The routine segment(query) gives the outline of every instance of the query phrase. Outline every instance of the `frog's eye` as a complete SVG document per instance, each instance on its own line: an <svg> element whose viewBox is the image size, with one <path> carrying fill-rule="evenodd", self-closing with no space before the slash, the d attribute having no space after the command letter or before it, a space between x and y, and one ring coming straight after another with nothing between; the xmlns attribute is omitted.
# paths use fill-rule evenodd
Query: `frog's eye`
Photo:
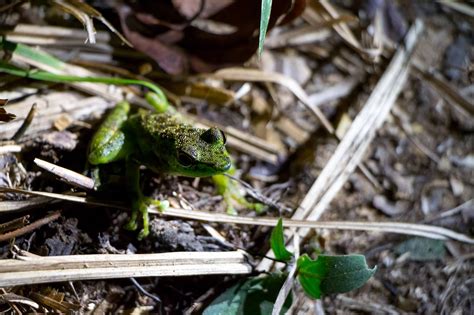
<svg viewBox="0 0 474 315"><path fill-rule="evenodd" d="M187 167L191 166L191 165L195 164L195 158L189 154L183 151L179 151L178 154L177 159L178 157L178 161L182 166Z"/></svg>
<svg viewBox="0 0 474 315"><path fill-rule="evenodd" d="M217 143L220 139L223 139L225 143L225 135L224 137L222 131L217 128L213 127L214 128L210 128L203 133L201 134L200 138L206 142L206 143L211 144Z"/></svg>
<svg viewBox="0 0 474 315"><path fill-rule="evenodd" d="M227 140L225 134L222 130L219 129L220 132L223 139L224 146L226 144Z"/></svg>

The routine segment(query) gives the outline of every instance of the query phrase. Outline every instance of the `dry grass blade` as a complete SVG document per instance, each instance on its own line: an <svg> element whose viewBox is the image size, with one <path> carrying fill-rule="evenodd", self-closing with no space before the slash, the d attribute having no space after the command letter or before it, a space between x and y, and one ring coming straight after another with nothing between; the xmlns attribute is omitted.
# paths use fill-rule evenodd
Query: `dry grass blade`
<svg viewBox="0 0 474 315"><path fill-rule="evenodd" d="M92 198L83 197L75 195L62 194L45 192L34 191L30 191L19 189L14 188L0 187L0 192L9 192L18 193L47 198L53 199L73 202L86 204L100 206L108 207L112 207L124 210L128 210L130 208L111 202L99 201Z"/></svg>
<svg viewBox="0 0 474 315"><path fill-rule="evenodd" d="M441 219L449 217L469 209L474 209L474 199L471 199L454 208L434 214L428 217L423 221L425 222L432 222Z"/></svg>
<svg viewBox="0 0 474 315"><path fill-rule="evenodd" d="M38 309L39 305L35 302L29 299L19 295L9 292L11 293L8 293L0 294L0 304L9 303L17 303L27 305L33 308Z"/></svg>
<svg viewBox="0 0 474 315"><path fill-rule="evenodd" d="M52 200L50 198L40 197L34 197L36 198L31 198L26 200L14 201L7 201L3 200L0 204L0 213L5 212L13 212L40 207L46 204L51 203Z"/></svg>
<svg viewBox="0 0 474 315"><path fill-rule="evenodd" d="M438 0L439 3L446 6L451 8L459 12L474 18L474 8L463 3L459 1L445 0Z"/></svg>
<svg viewBox="0 0 474 315"><path fill-rule="evenodd" d="M318 42L322 42L331 36L331 32L326 29L322 29L312 26L305 26L298 29L294 29L286 32L282 34L268 38L265 43L265 47L273 49L283 47L304 45L307 44L313 44Z"/></svg>
<svg viewBox="0 0 474 315"><path fill-rule="evenodd" d="M35 95L27 98L14 104L10 105L10 110L19 118L8 123L0 124L0 139L10 139L20 127L26 118L30 109L32 103L37 103L37 113L34 120L26 131L24 135L29 136L37 135L40 132L45 131L50 129L58 118L67 113L74 121L92 117L99 115L109 108L115 105L99 97L90 97L84 98L81 94L71 91L69 92L53 92L46 95ZM3 150L12 149L22 150L20 146L8 146Z"/></svg>
<svg viewBox="0 0 474 315"><path fill-rule="evenodd" d="M314 228L345 230L349 230L368 231L394 233L421 236L429 238L446 240L451 239L471 244L474 244L474 239L462 234L441 227L419 224L392 222L356 222L334 221L326 221L322 222L289 219L284 221L285 227L305 228L309 229ZM174 208L171 207L161 212L150 207L149 212L153 214L164 215L194 220L221 223L229 223L250 225L271 226L277 226L278 220L271 217L244 217L203 211ZM56 199L99 206L112 207L124 210L128 210L129 208L112 202L100 201L84 197L53 193L23 190L19 189L0 187L0 191L19 193Z"/></svg>
<svg viewBox="0 0 474 315"><path fill-rule="evenodd" d="M57 6L62 10L72 15L83 24L87 31L88 37L88 41L93 44L97 43L96 42L95 33L95 27L94 29L92 18L88 17L90 16L84 12L79 8L78 8L67 0L51 0L52 3Z"/></svg>
<svg viewBox="0 0 474 315"><path fill-rule="evenodd" d="M227 68L215 72L213 76L224 80L237 81L266 82L276 83L286 87L296 96L309 111L315 115L317 119L321 122L328 132L332 134L334 133L334 128L321 111L317 108L312 106L309 97L299 84L293 79L282 74L266 72L256 69L234 68Z"/></svg>
<svg viewBox="0 0 474 315"><path fill-rule="evenodd" d="M287 278L283 284L279 292L274 304L272 311L272 315L279 315L281 312L289 294L290 294L295 282L295 278L297 274L298 266L296 262L299 258L300 254L297 249L294 254L295 255L294 259L293 264L289 266ZM298 249L299 240L297 236L294 239L295 244L295 248Z"/></svg>
<svg viewBox="0 0 474 315"><path fill-rule="evenodd" d="M439 75L435 73L431 73L426 69L419 63L415 61L414 66L416 74L420 76L434 88L438 91L440 95L450 103L454 104L460 107L470 114L470 115L474 116L474 103L470 102L463 97L458 91L447 82Z"/></svg>
<svg viewBox="0 0 474 315"><path fill-rule="evenodd" d="M97 41L93 46L89 45L86 52L84 49L84 39L87 38L87 32L82 29L48 26L43 26L27 24L18 24L12 30L0 29L0 35L3 35L5 39L11 42L19 43L34 46L44 46L52 53L59 57L64 56L68 56L62 58L71 58L71 49L77 49L77 56L81 58L98 58L103 61L111 59L108 55L113 49L109 44L110 40L110 34L103 31L98 31L95 35Z"/></svg>
<svg viewBox="0 0 474 315"><path fill-rule="evenodd" d="M126 44L131 47L134 47L118 30L104 18L100 12L96 10L91 6L86 3L80 1L74 0L49 0L53 3L59 7L66 12L71 14L83 24L87 31L88 37L88 41L93 44L97 43L96 42L96 32L94 28L92 18L95 18L102 22L107 28L115 34Z"/></svg>
<svg viewBox="0 0 474 315"><path fill-rule="evenodd" d="M232 102L235 98L235 94L233 91L229 90L219 87L213 87L213 86L198 82L179 82L160 80L162 81L158 81L160 85L175 94L188 97L205 100L211 103L226 106Z"/></svg>
<svg viewBox="0 0 474 315"><path fill-rule="evenodd" d="M265 47L271 48L275 48L311 44L324 41L331 36L331 31L326 29L340 23L346 23L358 20L353 15L343 15L334 19L330 19L321 23L297 28L275 35L268 37L265 43Z"/></svg>
<svg viewBox="0 0 474 315"><path fill-rule="evenodd" d="M111 31L115 34L126 44L131 47L133 47L133 45L119 32L104 18L100 12L96 10L91 6L86 3L76 0L67 0L70 4L75 5L74 6L90 16L99 20Z"/></svg>
<svg viewBox="0 0 474 315"><path fill-rule="evenodd" d="M239 251L233 252L178 252L154 254L136 254L132 255L124 254L84 255L37 257L20 257L22 260L14 259L3 260L0 266L0 287L9 286L66 281L102 279L161 276L179 276L225 274L249 274L252 269L243 253Z"/></svg>
<svg viewBox="0 0 474 315"><path fill-rule="evenodd" d="M52 26L41 25L23 24L18 24L11 30L0 30L0 34L4 35L8 41L19 42L28 44L38 38L49 39L53 43L61 44L67 41L79 43L83 43L84 39L87 34L84 30L80 29ZM106 42L110 41L110 37L109 33L102 31L98 31L95 35L97 42Z"/></svg>
<svg viewBox="0 0 474 315"><path fill-rule="evenodd" d="M333 25L334 31L345 40L348 45L363 56L368 58L372 60L376 60L382 52L382 47L370 48L364 48L354 35L346 23L337 23ZM337 11L328 1L324 0L318 1L310 1L312 11L317 15L322 17L326 21L330 21L341 17ZM317 25L321 22L312 18L310 14L305 14L308 21L313 25Z"/></svg>
<svg viewBox="0 0 474 315"><path fill-rule="evenodd" d="M58 297L53 293L48 294L48 296L41 294L37 292L32 292L31 297L35 299L39 303L44 306L51 308L55 311L61 313L72 313L77 312L81 308L81 304L76 304L70 303L63 301L64 295L60 293Z"/></svg>
<svg viewBox="0 0 474 315"><path fill-rule="evenodd" d="M352 78L340 82L332 86L327 87L320 91L309 95L309 99L312 107L317 107L329 102L333 101L346 96L352 91L357 84L359 80Z"/></svg>
<svg viewBox="0 0 474 315"><path fill-rule="evenodd" d="M387 233L393 233L409 235L421 236L429 238L446 240L447 239L452 239L471 244L474 244L474 239L464 235L445 228L429 225L395 222L360 222L338 221L312 221L288 219L284 221L284 227L290 227L311 229L318 228L324 229L345 230L369 231ZM160 214L189 219L213 222L253 225L270 226L276 226L278 220L274 218L264 217L260 217L254 218L237 216L193 210L189 210L174 208L170 208L161 212L154 210L150 210L150 213Z"/></svg>

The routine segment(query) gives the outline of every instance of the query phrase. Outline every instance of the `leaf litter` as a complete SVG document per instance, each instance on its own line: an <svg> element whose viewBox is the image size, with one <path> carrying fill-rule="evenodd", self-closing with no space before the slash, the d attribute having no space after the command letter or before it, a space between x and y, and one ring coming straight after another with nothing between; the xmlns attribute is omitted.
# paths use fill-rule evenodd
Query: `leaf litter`
<svg viewBox="0 0 474 315"><path fill-rule="evenodd" d="M474 193L473 170L469 159L474 149L468 121L473 117L469 111L472 95L460 92L471 84L468 69L462 69L473 56L465 50L463 38L473 27L460 22L466 14L445 4L413 2L404 7L403 1L370 1L362 11L352 2L322 2L305 10L302 17L275 28L269 34L278 45L266 47L263 53L279 60L283 66L267 64L264 70L283 73L301 87L303 99L323 113L334 125L344 113L352 120L358 113L384 69L393 50L390 45L414 19L413 12L425 21L425 34L417 44L416 60L424 66L422 74L410 75L394 106L398 122L389 116L365 153L364 164L381 187L381 191L358 172L352 173L322 215L322 220L420 222L437 216L436 224L472 236L472 219L469 210L449 211L471 199ZM271 147L285 147L281 159L262 159L236 145L233 154L241 176L256 189L290 208L299 204L334 152L337 143L318 127L320 123L307 108L296 106L295 96L286 89L263 82L250 83L251 91L233 102L228 100L249 80L233 82L217 80L218 87L198 77L185 76L180 86L174 85L172 78L153 69L149 75L167 82L181 98L183 111L238 129L244 136L257 134ZM444 241L445 253L433 261L419 262L409 259L398 248L410 241L404 236L367 232L317 230L301 247L304 252L327 251L335 254L364 253L370 266L379 265L376 275L364 288L339 296L323 297L321 305L327 313L342 311L361 311L449 313L468 308L469 284L465 281L472 276L472 246L452 241ZM59 181L32 163L38 157L80 173L85 165L85 154L92 131L85 126L96 123L112 102L56 85L41 87L31 85L35 92L16 98L8 97L5 114L12 113L22 120L35 101L39 110L23 136L13 145L21 146L21 153L0 154L1 186L57 193L83 192ZM187 220L168 221L156 216L152 224L156 239L140 242L120 228L127 220L126 211L61 202L53 204L21 205L30 207L30 223L48 217L48 211L63 209L56 221L14 238L13 243L24 251L35 255L110 253L115 251L134 253L162 252L174 248L223 251L229 249L211 237L199 222ZM250 27L242 30L244 19L232 23L215 13L225 4L213 1L203 10L197 2L173 1L173 9L180 15L181 23L168 23L165 16L152 17L148 12L166 12L143 8L117 11L124 33L139 51L152 40L156 48L149 54L165 71L182 74L187 69L210 71L228 65L237 65L251 56L259 44ZM140 293L136 284L123 280L75 281L69 286L50 284L4 288L3 298L20 311L32 311L38 302L45 309L119 312L126 310L163 310L168 313L187 310L197 300L208 302L234 284L230 276L194 277L181 278L140 278L138 285L161 299L163 305ZM226 211L209 181L159 176L144 171L145 193L157 198L167 197L176 205L186 208L199 202L199 210ZM150 59L103 39L100 28L95 39L103 46L81 45L88 34L75 28L84 37L75 43L75 60L111 60L109 51L116 48L122 68L138 74L138 63L151 63ZM263 255L269 247L267 228L226 224L212 224L229 244ZM313 25L307 34L330 29L332 34L289 43L278 39L278 34ZM120 183L124 180L120 171L110 167L111 189L106 199L120 201ZM44 49L71 58L70 52L59 49L66 39L45 33L40 36L25 35L28 40L59 38L56 46L41 45ZM256 113L250 106L258 93L269 105L268 115L260 115L257 130ZM73 120L63 135L52 130L52 124L65 111ZM20 126L15 120L0 124L1 138L10 139ZM123 23L127 14L148 27L146 34ZM302 294L298 293L294 302L303 313L312 311ZM217 41L215 47L209 46L212 38L234 37L234 49ZM2 199L9 202L25 202L23 195L2 192ZM219 22L231 25L226 32L216 33L213 29L224 28L207 20L214 15ZM257 13L242 1L235 1L234 9ZM1 223L12 222L24 214L3 214ZM1 245L2 258L10 257L11 245L4 241ZM275 10L275 18L289 11L285 1ZM69 29L71 25L57 17L50 24ZM381 31L383 44L373 41L371 30ZM252 42L243 44L235 37L252 34ZM255 59L247 63L253 70L262 66ZM210 41L196 43L195 31ZM293 124L291 131L283 124L274 123L285 119ZM240 215L255 216L252 212L241 209ZM328 93L325 87L338 87L328 95L315 93ZM259 19L253 19L254 30L258 28ZM8 20L19 17L10 11ZM14 84L29 86L23 79ZM450 47L460 47L458 55ZM19 12L27 8L17 5ZM261 4L252 0L252 7ZM362 33L352 31L361 27ZM257 172L266 176L252 176Z"/></svg>

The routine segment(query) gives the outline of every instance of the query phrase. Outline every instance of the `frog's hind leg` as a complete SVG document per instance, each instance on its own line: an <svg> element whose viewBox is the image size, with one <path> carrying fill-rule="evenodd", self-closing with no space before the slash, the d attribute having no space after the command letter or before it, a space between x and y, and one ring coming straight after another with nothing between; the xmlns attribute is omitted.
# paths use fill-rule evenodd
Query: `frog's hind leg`
<svg viewBox="0 0 474 315"><path fill-rule="evenodd" d="M149 219L148 208L150 205L154 205L160 210L166 209L169 205L168 201L155 200L144 196L140 188L139 171L139 164L135 162L132 158L128 158L126 168L129 192L131 193L132 203L132 212L130 220L125 227L126 229L134 231L138 226L137 220L139 215L141 216L143 226L138 236L138 239L142 239L149 235Z"/></svg>

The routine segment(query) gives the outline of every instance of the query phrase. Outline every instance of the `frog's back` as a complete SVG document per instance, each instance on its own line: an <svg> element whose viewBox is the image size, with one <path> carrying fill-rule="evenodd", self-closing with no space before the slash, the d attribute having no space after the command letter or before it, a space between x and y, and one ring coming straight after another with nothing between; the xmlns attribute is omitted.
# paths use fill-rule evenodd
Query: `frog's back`
<svg viewBox="0 0 474 315"><path fill-rule="evenodd" d="M178 139L184 137L188 134L195 132L195 128L192 126L183 122L178 116L164 113L151 113L139 113L134 116L131 121L134 130L137 136L143 136L152 137L153 142L160 141L166 142L170 141L174 142Z"/></svg>

